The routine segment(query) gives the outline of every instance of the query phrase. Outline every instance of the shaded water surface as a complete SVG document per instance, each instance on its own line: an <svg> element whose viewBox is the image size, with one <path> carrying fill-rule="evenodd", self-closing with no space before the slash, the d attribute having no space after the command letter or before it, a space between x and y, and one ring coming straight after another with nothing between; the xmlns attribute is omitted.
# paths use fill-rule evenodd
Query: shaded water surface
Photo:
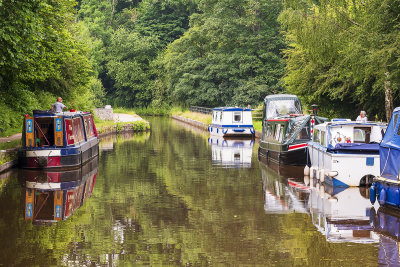
<svg viewBox="0 0 400 267"><path fill-rule="evenodd" d="M152 133L111 136L100 140L100 157L77 171L66 173L35 173L24 171L13 172L0 180L0 265L109 265L114 266L139 265L202 266L206 265L269 266L307 265L312 266L328 265L333 266L392 264L398 263L398 247L399 231L386 226L389 222L400 224L396 214L388 214L383 210L371 209L366 191L358 188L340 190L324 187L313 181L305 180L301 176L302 170L269 166L258 162L257 155L258 143L240 140L223 142L209 137L206 133L168 119L151 119Z"/></svg>

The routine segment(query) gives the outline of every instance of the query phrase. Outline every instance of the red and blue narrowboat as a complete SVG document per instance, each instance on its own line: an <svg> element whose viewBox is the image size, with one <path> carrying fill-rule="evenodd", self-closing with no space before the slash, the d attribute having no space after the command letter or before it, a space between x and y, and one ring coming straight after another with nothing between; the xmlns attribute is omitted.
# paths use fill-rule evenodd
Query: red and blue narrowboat
<svg viewBox="0 0 400 267"><path fill-rule="evenodd" d="M66 168L79 166L98 155L99 151L99 143L98 136L92 114L88 112L82 112L78 111L55 113L49 111L33 110L33 116L25 115L23 128L22 143L23 147L19 152L19 166L23 168L36 169Z"/></svg>

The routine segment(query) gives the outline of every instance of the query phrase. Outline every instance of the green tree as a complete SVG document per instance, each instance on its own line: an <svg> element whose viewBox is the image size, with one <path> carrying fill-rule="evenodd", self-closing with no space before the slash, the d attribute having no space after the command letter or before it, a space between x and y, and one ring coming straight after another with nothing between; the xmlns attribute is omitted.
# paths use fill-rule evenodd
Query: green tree
<svg viewBox="0 0 400 267"><path fill-rule="evenodd" d="M378 114L379 118L390 118L393 107L393 98L398 102L399 66L398 30L400 5L400 1L354 1L324 0L316 2L311 0L293 1L285 1L285 8L281 15L280 20L284 26L289 47L285 52L287 59L287 73L285 77L285 84L289 91L300 95L309 103L320 103L325 114L345 116L356 116L360 109L366 109L370 115Z"/></svg>
<svg viewBox="0 0 400 267"><path fill-rule="evenodd" d="M214 1L209 1L201 1L200 8L202 13L192 15L190 28L184 35L169 46L165 57L166 75L166 81L175 101L192 105L204 105L208 106L225 105L238 105L255 104L262 100L266 94L283 91L279 81L283 73L284 66L279 52L284 48L284 42L279 33L279 25L276 20L281 8L280 1L246 1L242 0Z"/></svg>

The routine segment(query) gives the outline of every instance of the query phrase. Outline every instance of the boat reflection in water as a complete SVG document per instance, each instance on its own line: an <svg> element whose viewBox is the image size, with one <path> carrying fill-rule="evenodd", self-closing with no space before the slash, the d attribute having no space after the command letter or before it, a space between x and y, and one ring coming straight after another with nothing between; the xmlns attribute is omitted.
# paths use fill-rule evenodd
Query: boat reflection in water
<svg viewBox="0 0 400 267"><path fill-rule="evenodd" d="M208 142L211 146L212 154L212 164L228 168L251 168L252 154L254 143L254 139L231 139L215 136L211 136L208 138Z"/></svg>
<svg viewBox="0 0 400 267"><path fill-rule="evenodd" d="M365 243L374 243L379 241L378 236L373 232L373 228L369 222L370 213L372 206L369 200L369 189L364 187L352 187L348 188L328 187L316 183L311 185L311 193L308 204L308 208L311 214L313 223L317 228L326 238L328 242L342 242ZM310 180L311 184L317 180Z"/></svg>
<svg viewBox="0 0 400 267"><path fill-rule="evenodd" d="M48 224L69 218L92 194L98 171L98 156L77 169L62 171L19 170L19 179L25 186L25 220L31 220L35 223L42 224Z"/></svg>
<svg viewBox="0 0 400 267"><path fill-rule="evenodd" d="M392 266L400 266L400 256L399 258L400 251L399 247L400 237L400 215L398 210L394 210L389 208L380 207L376 213L375 209L371 210L370 217L370 221L371 225L376 233L379 234L379 250L378 255L379 261L379 265Z"/></svg>
<svg viewBox="0 0 400 267"><path fill-rule="evenodd" d="M260 167L262 176L264 195L265 196L264 209L266 213L276 213L280 214L293 212L306 213L307 211L305 204L309 196L310 188L303 184L303 167L288 166L273 164L272 163L267 165L260 161Z"/></svg>

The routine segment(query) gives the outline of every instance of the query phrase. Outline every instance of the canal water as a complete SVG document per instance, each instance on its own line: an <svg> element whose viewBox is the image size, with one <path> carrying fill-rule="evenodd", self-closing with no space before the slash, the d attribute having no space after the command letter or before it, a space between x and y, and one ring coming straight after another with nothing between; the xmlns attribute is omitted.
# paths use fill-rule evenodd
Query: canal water
<svg viewBox="0 0 400 267"><path fill-rule="evenodd" d="M55 172L41 173L19 170L0 177L0 266L98 265L117 266L141 265L196 266L291 266L296 265L319 266L399 265L399 219L396 213L373 208L369 202L367 190L356 188L341 190L322 186L301 176L302 169L289 168L279 168L259 162L257 156L258 142L242 140L224 140L212 138L205 132L166 118L152 118L152 133L128 134L107 137L101 140L99 157L78 170L59 173Z"/></svg>

